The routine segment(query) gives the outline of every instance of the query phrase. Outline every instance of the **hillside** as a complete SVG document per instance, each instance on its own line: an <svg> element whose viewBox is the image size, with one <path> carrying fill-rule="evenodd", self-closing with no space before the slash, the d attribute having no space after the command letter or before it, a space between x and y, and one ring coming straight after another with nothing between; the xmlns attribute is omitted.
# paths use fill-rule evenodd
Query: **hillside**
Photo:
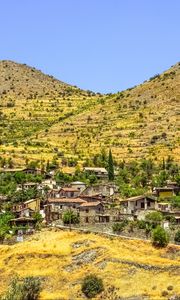
<svg viewBox="0 0 180 300"><path fill-rule="evenodd" d="M6 98L10 97L20 99L24 99L28 100L32 99L51 98L56 98L60 96L78 94L76 93L83 92L79 90L81 89L76 88L56 79L52 76L47 75L36 69L32 67L30 67L25 64L20 64L10 61L2 60L0 63L0 93L1 97Z"/></svg>
<svg viewBox="0 0 180 300"><path fill-rule="evenodd" d="M43 290L41 294L41 299L73 299L85 299L81 292L81 286L82 280L88 273L94 273L103 279L105 290L97 299L128 300L132 299L145 300L157 300L166 299L171 296L180 294L179 278L180 274L179 246L168 246L168 248L159 250L154 248L147 242L126 240L118 238L107 238L92 234L83 234L53 230L44 230L43 232L37 233L24 243L17 244L10 246L0 245L0 293L6 290L8 284L14 273L23 276L41 276L43 284ZM161 295L166 290L166 297ZM169 286L172 286L170 290Z"/></svg>
<svg viewBox="0 0 180 300"><path fill-rule="evenodd" d="M33 68L20 64L8 61L0 61L0 113L1 117L0 124L0 156L12 157L19 166L25 163L26 158L46 160L51 159L59 152L64 153L65 157L75 157L82 160L100 151L103 147L107 149L111 146L114 156L119 160L128 160L146 157L154 159L161 159L169 155L179 162L180 158L179 142L178 107L180 99L180 63L175 65L161 75L157 75L136 87L114 94L103 95L81 90L57 80Z"/></svg>

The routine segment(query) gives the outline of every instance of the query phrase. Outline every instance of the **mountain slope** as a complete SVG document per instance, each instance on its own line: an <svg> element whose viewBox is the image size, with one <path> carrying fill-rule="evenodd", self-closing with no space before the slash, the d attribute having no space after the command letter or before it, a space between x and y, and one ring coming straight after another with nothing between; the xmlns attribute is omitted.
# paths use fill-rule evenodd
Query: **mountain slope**
<svg viewBox="0 0 180 300"><path fill-rule="evenodd" d="M178 63L162 74L154 77L140 85L122 92L115 94L102 95L93 93L89 91L84 91L66 84L25 65L7 61L0 61L0 68L0 113L1 117L0 124L0 150L2 155L7 157L13 155L17 163L23 164L26 158L47 160L52 158L59 151L64 153L66 157L76 157L82 160L100 151L104 146L107 150L110 146L114 155L118 160L123 159L127 160L148 157L155 159L160 159L169 155L178 160L180 159L179 145L178 124L180 96L180 64Z"/></svg>
<svg viewBox="0 0 180 300"><path fill-rule="evenodd" d="M178 158L180 153L178 148L179 144L178 134L179 126L178 122L180 97L180 65L178 64L169 70L161 75L136 87L117 94L103 97L99 99L94 107L85 112L83 112L77 117L71 117L67 122L56 124L50 129L48 136L53 144L57 132L68 144L67 148L69 152L76 140L76 151L87 156L87 151L93 153L99 151L100 146L111 147L115 156L120 159L125 158L134 159L146 156L155 158L170 155ZM84 147L85 143L88 148ZM67 131L67 126L70 129Z"/></svg>
<svg viewBox="0 0 180 300"><path fill-rule="evenodd" d="M69 95L76 94L74 93L80 92L80 89L69 85L56 79L52 76L46 75L40 71L32 67L30 67L25 64L19 64L12 61L8 61L4 60L5 61L0 61L0 94L2 98L10 97L14 97L18 99L25 99L30 100L28 99L47 98L56 98L60 96Z"/></svg>

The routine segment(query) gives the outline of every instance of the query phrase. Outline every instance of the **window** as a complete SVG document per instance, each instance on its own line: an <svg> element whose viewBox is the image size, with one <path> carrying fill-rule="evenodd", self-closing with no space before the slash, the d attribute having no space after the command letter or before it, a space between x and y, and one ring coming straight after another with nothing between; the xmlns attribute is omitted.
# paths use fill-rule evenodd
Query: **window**
<svg viewBox="0 0 180 300"><path fill-rule="evenodd" d="M63 207L63 205L60 205L60 209L64 208Z"/></svg>
<svg viewBox="0 0 180 300"><path fill-rule="evenodd" d="M151 205L150 201L147 201L147 206L150 207Z"/></svg>
<svg viewBox="0 0 180 300"><path fill-rule="evenodd" d="M90 212L89 211L89 209L86 209L86 213Z"/></svg>
<svg viewBox="0 0 180 300"><path fill-rule="evenodd" d="M144 208L145 207L144 202L141 202L141 208Z"/></svg>
<svg viewBox="0 0 180 300"><path fill-rule="evenodd" d="M85 219L86 224L87 223L89 222L89 218L87 216Z"/></svg>

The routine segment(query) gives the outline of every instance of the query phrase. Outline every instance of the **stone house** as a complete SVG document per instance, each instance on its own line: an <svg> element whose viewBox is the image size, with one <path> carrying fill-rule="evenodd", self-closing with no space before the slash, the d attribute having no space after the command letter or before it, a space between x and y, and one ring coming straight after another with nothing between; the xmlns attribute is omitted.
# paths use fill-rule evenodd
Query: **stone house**
<svg viewBox="0 0 180 300"><path fill-rule="evenodd" d="M31 199L24 202L24 203L26 206L26 207L31 209L35 212L39 212L40 210L40 199L36 198L38 199Z"/></svg>
<svg viewBox="0 0 180 300"><path fill-rule="evenodd" d="M24 217L28 218L29 217L33 217L34 213L34 210L33 210L29 208L25 208L27 207L21 209L18 211L16 211L16 216L19 217Z"/></svg>
<svg viewBox="0 0 180 300"><path fill-rule="evenodd" d="M69 187L62 187L64 188L57 189L53 189L48 192L48 199L61 198L77 198L79 196L80 192L78 189Z"/></svg>
<svg viewBox="0 0 180 300"><path fill-rule="evenodd" d="M21 216L10 220L11 227L12 226L21 226L21 230L24 227L29 226L27 227L34 228L35 226L36 220L35 222L34 218L30 217ZM26 228L25 231L27 231Z"/></svg>
<svg viewBox="0 0 180 300"><path fill-rule="evenodd" d="M86 202L85 200L78 198L56 198L52 199L48 199L48 201L46 205L44 205L44 210L46 222L49 222L60 219L62 220L63 213L67 210L72 209L70 210L74 210L78 215L79 210L78 209L81 204Z"/></svg>
<svg viewBox="0 0 180 300"><path fill-rule="evenodd" d="M81 196L82 196L86 195L91 196L95 195L100 194L105 197L108 198L110 198L114 196L117 191L117 187L115 185L111 184L100 184L96 185L92 185L87 187L81 194Z"/></svg>
<svg viewBox="0 0 180 300"><path fill-rule="evenodd" d="M106 214L105 212L104 205L100 202L86 202L88 203L84 203L79 206L79 210L80 224L84 224L84 225L100 223L105 223L110 221L110 215Z"/></svg>
<svg viewBox="0 0 180 300"><path fill-rule="evenodd" d="M163 199L172 197L178 194L180 190L180 188L179 187L171 186L167 187L169 186L165 187L155 187L153 191L153 195L154 195L159 198Z"/></svg>
<svg viewBox="0 0 180 300"><path fill-rule="evenodd" d="M104 202L105 200L105 198L100 194L89 196L91 195L86 195L80 194L80 195L79 197L87 202Z"/></svg>
<svg viewBox="0 0 180 300"><path fill-rule="evenodd" d="M97 175L95 176L99 179L107 179L108 177L108 173L106 169L105 168L93 167L84 167L83 171L88 174L90 175L94 175L92 174Z"/></svg>
<svg viewBox="0 0 180 300"><path fill-rule="evenodd" d="M77 209L82 203L86 203L86 201L80 198L53 198L55 199L50 199L48 200L48 204L52 206L53 209L59 211L63 211L71 208L73 209Z"/></svg>
<svg viewBox="0 0 180 300"><path fill-rule="evenodd" d="M22 170L25 174L40 175L45 174L45 171L42 170L38 168L26 168Z"/></svg>
<svg viewBox="0 0 180 300"><path fill-rule="evenodd" d="M19 213L24 210L29 210L30 212L30 209L33 213L35 212L39 212L40 210L40 199L36 198L38 199L31 199L26 201L22 203L20 203L13 205L12 212L15 213Z"/></svg>
<svg viewBox="0 0 180 300"><path fill-rule="evenodd" d="M161 212L164 216L170 216L174 217L177 225L179 225L180 223L180 209L178 208L176 208L172 207L171 203L167 202L157 202L156 205L156 210Z"/></svg>
<svg viewBox="0 0 180 300"><path fill-rule="evenodd" d="M60 198L60 197L59 193L60 189L56 189L54 188L50 190L49 190L47 194L47 198L49 199Z"/></svg>
<svg viewBox="0 0 180 300"><path fill-rule="evenodd" d="M29 182L22 184L18 185L17 191L18 190L22 190L25 189L23 190L34 189L32 188L36 189L39 185L37 183L33 182Z"/></svg>
<svg viewBox="0 0 180 300"><path fill-rule="evenodd" d="M43 188L46 187L47 187L52 190L52 189L56 189L57 188L57 184L55 180L51 178L47 178L49 179L44 179L41 184Z"/></svg>
<svg viewBox="0 0 180 300"><path fill-rule="evenodd" d="M170 212L171 210L171 204L167 202L157 202L156 205L156 210L157 210L161 212Z"/></svg>
<svg viewBox="0 0 180 300"><path fill-rule="evenodd" d="M79 190L80 194L82 192L86 189L86 184L84 182L76 181L74 182L73 182L70 184L71 188L76 189L74 190Z"/></svg>
<svg viewBox="0 0 180 300"><path fill-rule="evenodd" d="M134 219L143 219L146 213L150 210L155 210L156 202L156 201L153 197L141 195L141 196L130 197L130 198L123 200L120 201L121 209L121 213L127 215L133 216Z"/></svg>
<svg viewBox="0 0 180 300"><path fill-rule="evenodd" d="M75 198L79 196L80 192L80 190L76 188L68 187L64 187L60 189L59 193L60 197L73 198Z"/></svg>

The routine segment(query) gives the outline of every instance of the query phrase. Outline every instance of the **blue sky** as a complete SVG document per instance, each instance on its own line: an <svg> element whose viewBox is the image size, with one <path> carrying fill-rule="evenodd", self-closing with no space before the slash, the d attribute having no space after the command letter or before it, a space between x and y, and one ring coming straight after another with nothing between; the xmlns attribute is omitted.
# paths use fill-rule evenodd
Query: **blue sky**
<svg viewBox="0 0 180 300"><path fill-rule="evenodd" d="M179 61L180 47L180 0L174 0L25 0L0 0L0 59L8 59L27 64L35 67L66 82L80 87L98 92L114 92L122 90L142 82L155 74L167 69L172 65Z"/></svg>

